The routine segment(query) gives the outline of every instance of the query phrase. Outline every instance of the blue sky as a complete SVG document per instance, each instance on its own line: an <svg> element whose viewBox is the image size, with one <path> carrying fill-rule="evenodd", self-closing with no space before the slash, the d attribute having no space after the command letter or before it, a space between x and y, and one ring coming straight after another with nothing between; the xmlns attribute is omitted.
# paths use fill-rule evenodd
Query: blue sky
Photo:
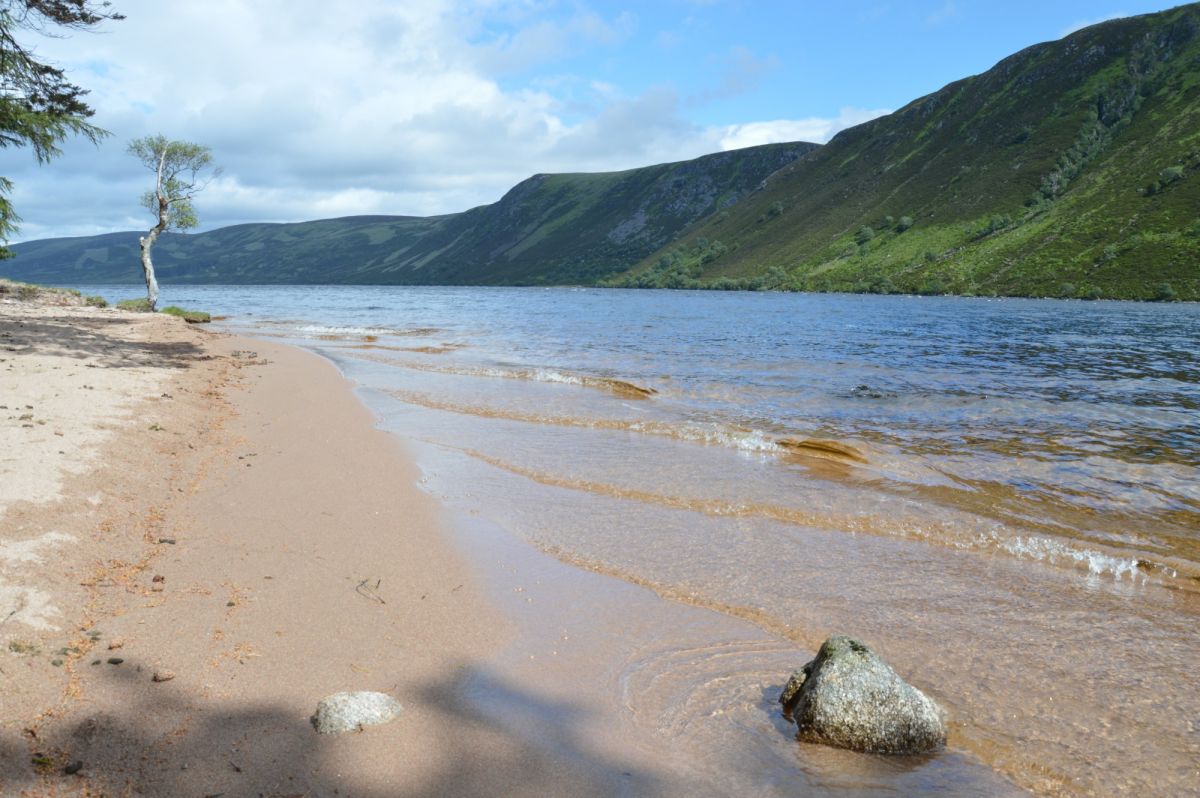
<svg viewBox="0 0 1200 798"><path fill-rule="evenodd" d="M97 122L114 134L98 148L74 140L60 159L40 168L24 150L0 150L0 171L16 183L13 200L25 223L16 240L147 228L137 201L148 178L124 151L129 139L156 132L209 145L225 172L197 202L203 229L248 221L294 221L366 213L427 215L461 210L498 199L508 188L535 172L613 170L688 158L723 149L784 140L826 141L840 129L891 111L956 79L983 71L1013 52L1104 19L1162 10L1172 4L1127 0L984 2L941 0L821 2L753 2L749 0L663 0L639 3L572 0L359 0L351 5L307 0L113 0L127 20L106 24L103 32L33 42L91 92Z"/></svg>
<svg viewBox="0 0 1200 798"><path fill-rule="evenodd" d="M507 88L516 89L528 83L582 84L586 82L607 82L629 97L657 86L669 86L693 101L688 116L701 125L724 125L771 119L836 116L842 107L897 108L956 79L984 71L1009 54L1098 21L1170 8L1171 3L1118 0L1054 0L1050 2L975 2L971 0L784 2L662 0L639 5L624 3L529 3L526 8L489 19L475 41L515 43L532 24L552 22L565 27L582 8L603 20L609 29L603 36L580 30L556 58L532 59L498 78Z"/></svg>

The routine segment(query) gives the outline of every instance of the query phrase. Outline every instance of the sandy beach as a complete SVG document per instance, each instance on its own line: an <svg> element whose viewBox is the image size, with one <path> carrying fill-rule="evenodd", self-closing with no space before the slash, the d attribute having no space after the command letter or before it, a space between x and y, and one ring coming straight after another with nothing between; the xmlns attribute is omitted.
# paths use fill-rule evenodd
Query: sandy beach
<svg viewBox="0 0 1200 798"><path fill-rule="evenodd" d="M89 309L39 308L9 304L0 309L3 469L0 532L0 594L3 598L3 720L0 724L0 793L7 795L323 795L611 794L611 769L577 752L541 750L472 712L459 696L462 678L471 663L505 642L510 624L480 596L476 578L441 529L436 504L413 485L417 475L395 439L373 428L372 418L330 364L300 350L206 332L176 319ZM379 690L404 704L402 720L361 733L323 738L308 723L318 699L341 690Z"/></svg>

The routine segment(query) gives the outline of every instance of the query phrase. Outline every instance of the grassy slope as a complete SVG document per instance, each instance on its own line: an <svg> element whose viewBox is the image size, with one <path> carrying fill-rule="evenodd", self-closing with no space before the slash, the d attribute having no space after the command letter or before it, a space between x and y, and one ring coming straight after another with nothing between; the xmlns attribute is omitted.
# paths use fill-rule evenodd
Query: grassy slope
<svg viewBox="0 0 1200 798"><path fill-rule="evenodd" d="M692 160L613 173L537 175L516 186L497 203L461 214L395 261L387 282L518 284L589 283L626 269L679 235L687 226L749 195L769 175L816 146L800 143L762 146L715 154Z"/></svg>
<svg viewBox="0 0 1200 798"><path fill-rule="evenodd" d="M984 74L954 83L890 115L847 131L772 177L764 191L694 227L681 241L664 248L636 266L624 284L692 286L697 284L858 291L905 291L1154 298L1166 283L1179 298L1200 299L1200 6L1194 4L1163 13L1105 23L1011 56ZM913 224L901 232L903 217Z"/></svg>
<svg viewBox="0 0 1200 798"><path fill-rule="evenodd" d="M612 173L538 175L517 185L497 203L454 215L424 219L408 217L356 217L292 224L245 224L195 235L165 235L153 252L160 280L169 283L328 283L437 284L587 283L624 270L680 234L687 226L751 193L768 175L817 146L799 143L761 146L706 156L695 160ZM140 279L137 233L118 233L81 239L53 239L13 245L17 258L0 266L0 270L22 279L66 283L134 282Z"/></svg>

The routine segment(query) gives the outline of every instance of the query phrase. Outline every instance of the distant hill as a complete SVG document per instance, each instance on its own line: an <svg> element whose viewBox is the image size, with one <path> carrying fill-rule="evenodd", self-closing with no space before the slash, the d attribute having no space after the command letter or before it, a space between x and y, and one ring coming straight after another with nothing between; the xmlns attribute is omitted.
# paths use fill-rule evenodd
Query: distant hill
<svg viewBox="0 0 1200 798"><path fill-rule="evenodd" d="M958 81L891 114L845 131L773 176L763 191L708 219L640 264L618 284L756 286L819 290L1095 297L1200 299L1200 3L1161 13L1106 22L1015 54L981 75Z"/></svg>
<svg viewBox="0 0 1200 798"><path fill-rule="evenodd" d="M166 283L532 284L589 283L623 271L677 237L692 223L734 204L755 190L768 175L815 148L814 143L764 145L705 156L694 160L611 173L536 175L513 188L498 202L457 214L427 218L364 216L288 224L243 224L194 235L166 234L153 249L158 279ZM17 257L0 265L0 272L19 280L54 283L127 283L139 281L138 231L87 237L38 240L11 246Z"/></svg>
<svg viewBox="0 0 1200 798"><path fill-rule="evenodd" d="M354 217L296 224L253 224L163 239L155 254L163 282L454 284L599 284L638 287L778 288L787 290L938 293L1150 299L1200 299L1200 3L1168 11L1106 22L1010 56L985 73L953 83L889 115L844 131L823 147L801 143L763 146L617 173L538 175L518 184L497 203L442 217ZM0 272L21 280L54 283L128 282L138 280L136 232L15 244L16 259L0 264Z"/></svg>

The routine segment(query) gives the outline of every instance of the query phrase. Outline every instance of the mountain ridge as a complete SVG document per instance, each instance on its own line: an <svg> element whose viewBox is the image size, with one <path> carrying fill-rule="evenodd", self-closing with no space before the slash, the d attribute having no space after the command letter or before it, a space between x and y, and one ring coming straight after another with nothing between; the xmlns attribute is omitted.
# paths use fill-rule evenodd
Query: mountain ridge
<svg viewBox="0 0 1200 798"><path fill-rule="evenodd" d="M315 282L405 284L545 284L559 278L567 282L593 281L622 271L677 236L687 226L753 192L767 175L818 145L801 142L765 145L717 153L689 160L613 172L533 175L512 188L497 202L455 214L427 217L369 215L291 223L245 223L196 234L165 233L154 251L156 270L162 283L280 283ZM130 283L140 279L136 231L87 237L48 239L11 245L16 257L1 267L16 279L38 282Z"/></svg>
<svg viewBox="0 0 1200 798"><path fill-rule="evenodd" d="M441 217L353 217L272 227L248 225L164 239L155 255L165 282L303 282L518 285L591 284L630 287L723 288L1200 300L1200 2L1165 11L1109 21L1016 52L980 74L957 80L887 115L839 132L829 143L768 145L620 172L535 175L516 185L496 203ZM117 263L130 263L122 281L136 281L136 233L128 239L57 239L13 245L19 257L2 267L19 279L62 283L111 282Z"/></svg>

